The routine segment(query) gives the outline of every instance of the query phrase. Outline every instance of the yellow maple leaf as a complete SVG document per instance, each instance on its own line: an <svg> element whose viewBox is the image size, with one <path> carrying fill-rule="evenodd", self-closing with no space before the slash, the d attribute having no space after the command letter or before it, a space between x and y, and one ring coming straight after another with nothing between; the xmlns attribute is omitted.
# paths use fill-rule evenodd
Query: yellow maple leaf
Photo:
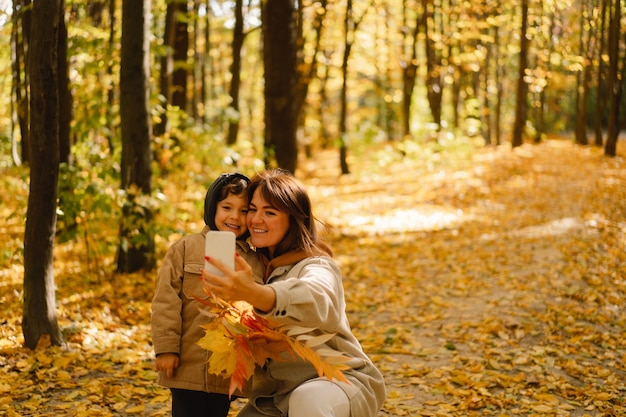
<svg viewBox="0 0 626 417"><path fill-rule="evenodd" d="M240 301L228 303L213 296L210 302L197 297L198 301L210 307L210 311L206 313L208 317L214 317L212 321L202 326L205 330L205 335L196 343L211 353L208 362L208 372L230 378L228 394L232 395L235 391L244 389L246 383L252 375L256 366L262 366L270 359L278 361L285 361L288 355L292 358L299 357L309 362L316 370L319 376L344 382L348 382L342 371L350 368L344 363L349 359L340 352L329 348L325 345L335 334L323 334L315 336L307 334L313 330L305 327L296 327L288 328L256 314L252 306L246 302Z"/></svg>
<svg viewBox="0 0 626 417"><path fill-rule="evenodd" d="M211 352L209 360L209 372L215 374L219 374L223 372L227 374L232 374L235 369L235 358L232 354L233 350L232 341L225 337L223 332L217 327L219 326L214 321L210 325L204 326L205 330L205 335L196 343L203 348Z"/></svg>

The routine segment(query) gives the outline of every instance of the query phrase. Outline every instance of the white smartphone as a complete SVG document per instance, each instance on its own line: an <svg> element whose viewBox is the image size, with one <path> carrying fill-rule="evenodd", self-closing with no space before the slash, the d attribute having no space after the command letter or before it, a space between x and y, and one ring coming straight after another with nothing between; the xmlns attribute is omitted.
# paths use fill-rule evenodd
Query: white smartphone
<svg viewBox="0 0 626 417"><path fill-rule="evenodd" d="M213 259L219 260L229 268L234 269L235 267L235 263L234 259L235 255L236 238L234 233L226 231L212 231L207 232L205 242L205 255ZM219 276L223 276L223 273L214 266L205 260L205 270Z"/></svg>

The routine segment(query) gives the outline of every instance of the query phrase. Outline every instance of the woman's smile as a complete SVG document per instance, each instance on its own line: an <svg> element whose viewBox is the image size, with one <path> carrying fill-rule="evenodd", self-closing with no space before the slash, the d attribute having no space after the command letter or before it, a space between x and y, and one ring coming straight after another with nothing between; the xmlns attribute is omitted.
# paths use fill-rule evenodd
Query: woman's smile
<svg viewBox="0 0 626 417"><path fill-rule="evenodd" d="M287 233L289 226L289 214L278 210L263 198L259 190L255 190L249 206L249 209L246 220L251 237L251 241L254 246L258 248L268 248L270 256L273 256L275 249Z"/></svg>

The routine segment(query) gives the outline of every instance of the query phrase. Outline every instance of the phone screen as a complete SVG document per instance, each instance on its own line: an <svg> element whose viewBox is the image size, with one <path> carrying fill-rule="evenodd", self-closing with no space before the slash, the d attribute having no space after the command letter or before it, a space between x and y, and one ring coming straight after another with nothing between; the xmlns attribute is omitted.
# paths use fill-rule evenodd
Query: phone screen
<svg viewBox="0 0 626 417"><path fill-rule="evenodd" d="M228 268L233 269L235 268L235 263L234 259L235 253L236 238L234 233L226 231L210 231L206 233L205 248L205 255L213 259L217 259L224 263ZM205 270L214 274L217 275L223 276L223 273L207 261L205 261Z"/></svg>

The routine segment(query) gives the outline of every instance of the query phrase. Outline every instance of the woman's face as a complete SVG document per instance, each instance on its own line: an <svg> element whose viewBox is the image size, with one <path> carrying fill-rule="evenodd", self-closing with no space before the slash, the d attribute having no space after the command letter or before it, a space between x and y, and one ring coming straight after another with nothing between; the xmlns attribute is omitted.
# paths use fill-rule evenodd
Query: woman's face
<svg viewBox="0 0 626 417"><path fill-rule="evenodd" d="M218 230L223 231L229 231L234 233L238 237L242 236L247 231L246 222L247 208L248 210L246 195L239 195L229 194L225 199L218 202L217 204L215 218L215 224Z"/></svg>
<svg viewBox="0 0 626 417"><path fill-rule="evenodd" d="M289 228L289 216L286 212L281 212L264 199L260 191L256 189L251 200L247 217L247 224L250 234L252 244L258 248L268 248L270 257L273 257L275 249L285 236Z"/></svg>

